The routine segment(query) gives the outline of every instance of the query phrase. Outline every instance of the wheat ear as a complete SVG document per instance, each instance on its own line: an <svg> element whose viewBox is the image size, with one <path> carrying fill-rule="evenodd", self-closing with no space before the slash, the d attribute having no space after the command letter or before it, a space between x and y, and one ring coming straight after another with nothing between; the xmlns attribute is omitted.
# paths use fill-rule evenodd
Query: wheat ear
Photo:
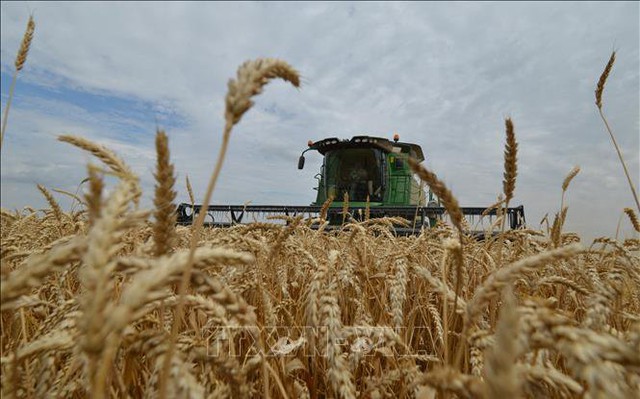
<svg viewBox="0 0 640 399"><path fill-rule="evenodd" d="M408 281L406 259L398 259L395 263L393 276L390 276L389 281L389 295L391 312L393 320L394 327L397 333L400 333L403 326L404 316L404 308L406 297L407 285Z"/></svg>
<svg viewBox="0 0 640 399"><path fill-rule="evenodd" d="M18 53L14 64L16 71L22 70L26 61L27 57L33 37L35 29L35 23L32 16L30 16L24 36Z"/></svg>
<svg viewBox="0 0 640 399"><path fill-rule="evenodd" d="M92 226L100 215L102 204L102 193L104 186L103 178L98 174L99 168L89 164L88 169L89 192L85 194L85 199L87 204L88 220L89 225Z"/></svg>
<svg viewBox="0 0 640 399"><path fill-rule="evenodd" d="M467 306L467 326L470 327L481 313L488 301L495 297L503 287L508 285L521 275L549 263L569 258L581 252L583 248L577 244L571 245L544 252L534 256L528 257L504 267L498 269L488 277L476 291L472 299Z"/></svg>
<svg viewBox="0 0 640 399"><path fill-rule="evenodd" d="M637 217L632 208L624 208L624 211L627 215L630 221L634 228L637 232L640 232L640 222Z"/></svg>
<svg viewBox="0 0 640 399"><path fill-rule="evenodd" d="M175 228L176 220L175 203L176 193L173 189L175 182L174 167L170 162L168 143L168 137L164 131L158 130L156 136L157 166L154 176L156 180L155 195L154 199L155 211L154 210L155 221L153 229L154 237L154 254L158 257L163 255L169 252L176 240Z"/></svg>
<svg viewBox="0 0 640 399"><path fill-rule="evenodd" d="M188 194L192 207L192 209L195 203L195 199L193 191L188 175L186 177L186 186Z"/></svg>
<svg viewBox="0 0 640 399"><path fill-rule="evenodd" d="M182 269L188 257L187 251L181 251L168 256L150 260L145 259L140 261L147 267L132 275L130 284L122 290L120 303L109 308L110 319L101 327L103 336L113 333L120 335L131 321L142 317L151 310L148 305L171 297L171 291L163 289L174 280L181 276ZM231 316L237 318L241 324L250 326L255 323L255 315L250 307L244 302L243 298L232 292L226 287L198 275L198 280L202 281L201 289L207 293L207 301L217 302ZM198 248L194 257L194 267L200 269L217 262L229 265L238 265L252 263L255 259L249 255L222 248L204 248ZM212 283L208 286L204 285L208 282Z"/></svg>
<svg viewBox="0 0 640 399"><path fill-rule="evenodd" d="M599 109L603 108L602 107L602 95L605 87L606 81L612 69L616 57L616 53L617 52L613 51L601 75L597 84L595 92L596 104Z"/></svg>
<svg viewBox="0 0 640 399"><path fill-rule="evenodd" d="M552 226L551 231L551 235L550 239L554 247L559 247L561 243L561 234L564 223L565 222L568 209L569 208L565 207L555 216Z"/></svg>
<svg viewBox="0 0 640 399"><path fill-rule="evenodd" d="M640 212L640 202L635 188L633 184L621 152L614 135L602 110L602 96L606 81L612 69L612 67L615 61L616 52L614 50L597 84L595 93L596 101L600 116L604 123L607 131L609 134L621 163L633 196L637 206L638 212Z"/></svg>
<svg viewBox="0 0 640 399"><path fill-rule="evenodd" d="M342 224L344 225L347 218L349 207L349 195L347 191L345 191L343 195L342 217Z"/></svg>
<svg viewBox="0 0 640 399"><path fill-rule="evenodd" d="M435 173L430 171L421 165L413 158L409 158L409 164L414 173L416 173L420 179L426 183L437 196L443 204L449 215L454 226L461 232L463 215L461 211L457 200L443 182L439 180Z"/></svg>
<svg viewBox="0 0 640 399"><path fill-rule="evenodd" d="M339 344L342 339L342 334L341 311L339 306L335 280L330 278L320 299L320 304L321 324L326 332L323 340L326 346L327 364L327 369L326 374L336 397L347 398L356 398L356 389L353 382L353 377L344 358L342 357L341 348Z"/></svg>
<svg viewBox="0 0 640 399"><path fill-rule="evenodd" d="M576 175L580 172L580 168L579 166L575 166L568 174L565 178L562 184L562 192L561 205L560 209L564 209L564 197L570 183Z"/></svg>
<svg viewBox="0 0 640 399"><path fill-rule="evenodd" d="M510 118L505 118L505 124L506 140L504 154L503 192L505 197L504 200L504 216L502 215L503 211L502 208L498 209L498 219L501 232L504 232L506 221L506 214L509 203L514 194L517 172L517 149L518 145L515 138L515 132L513 123ZM497 262L501 264L502 256L502 250L500 249L498 253ZM504 244L502 240L500 244Z"/></svg>
<svg viewBox="0 0 640 399"><path fill-rule="evenodd" d="M42 185L38 184L37 186L39 190L43 195L49 204L57 221L62 223L63 212L60 206L50 192Z"/></svg>
<svg viewBox="0 0 640 399"><path fill-rule="evenodd" d="M32 16L30 16L28 22L26 30L23 36L23 39L14 64L15 65L15 69L10 88L6 106L3 117L2 128L0 134L0 151L1 149L6 128L11 101L13 97L17 76L19 71L22 70L26 61L29 50L33 37L35 29L35 23Z"/></svg>
<svg viewBox="0 0 640 399"><path fill-rule="evenodd" d="M515 138L514 126L511 119L507 118L505 121L506 133L506 141L504 155L504 166L505 170L504 172L503 189L505 197L505 207L507 207L514 194L517 172L517 151L518 145Z"/></svg>
<svg viewBox="0 0 640 399"><path fill-rule="evenodd" d="M327 218L327 216L328 210L330 206L334 199L334 197L333 196L329 196L326 200L321 207L319 214L319 219L324 222Z"/></svg>
<svg viewBox="0 0 640 399"><path fill-rule="evenodd" d="M109 167L113 172L121 177L130 177L135 175L130 168L111 150L101 145L91 142L91 141L81 137L70 135L60 135L57 140L71 144L90 153L99 159Z"/></svg>
<svg viewBox="0 0 640 399"><path fill-rule="evenodd" d="M22 267L12 272L6 276L3 275L1 280L2 290L0 290L0 310L9 309L14 302L34 288L39 286L48 276L55 272L68 268L70 264L79 260L86 247L85 238L78 236L70 240L59 245L53 246L50 250L40 254L36 254L28 258Z"/></svg>
<svg viewBox="0 0 640 399"><path fill-rule="evenodd" d="M225 125L222 142L215 167L208 184L202 206L203 211L199 213L193 228L193 234L191 239L189 259L185 267L179 290L179 300L172 326L170 343L162 370L162 375L166 377L170 371L171 359L175 347L179 326L182 322L184 307L184 297L190 277L193 261L193 255L197 246L209 203L225 158L227 148L233 126L239 122L244 114L250 109L253 104L252 98L261 93L265 85L274 78L280 78L291 83L297 88L301 84L298 72L283 60L266 58L248 61L241 65L237 72L237 79L228 81L228 90L225 101ZM161 378L160 398L166 398L166 378ZM263 364L263 375L265 382L263 386L264 393L268 395L267 374L266 365Z"/></svg>

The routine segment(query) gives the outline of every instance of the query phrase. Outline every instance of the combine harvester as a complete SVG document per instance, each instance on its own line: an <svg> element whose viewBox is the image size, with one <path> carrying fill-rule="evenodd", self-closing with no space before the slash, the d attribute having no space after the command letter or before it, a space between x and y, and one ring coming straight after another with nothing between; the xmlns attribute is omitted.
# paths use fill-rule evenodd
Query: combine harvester
<svg viewBox="0 0 640 399"><path fill-rule="evenodd" d="M330 198L334 199L327 210L326 218L330 223L329 228L337 228L346 220L364 220L367 212L370 218L389 217L400 217L409 221L411 227L399 226L394 229L398 235L419 234L423 228L433 227L437 221L446 217L446 212L430 190L426 191L410 169L408 159L412 157L420 162L424 160L424 153L418 144L400 142L397 133L391 141L385 138L366 136L356 136L349 140L340 140L336 138L327 138L317 142L309 142L299 159L298 169L303 169L305 161L304 155L307 151L316 150L324 157L321 171L315 176L318 181L316 201L309 206L255 205L210 205L207 210L207 226L227 227L237 224L264 220L268 216L294 216L301 215L312 218L320 215L323 204ZM468 233L483 237L497 215L496 209L488 210L484 207L460 208L468 223L475 230ZM178 206L178 224L191 225L195 215L202 211L202 206L183 203ZM507 226L511 229L523 228L525 223L524 206L506 209ZM488 222L488 226L478 227L476 221ZM348 216L342 213L348 204Z"/></svg>

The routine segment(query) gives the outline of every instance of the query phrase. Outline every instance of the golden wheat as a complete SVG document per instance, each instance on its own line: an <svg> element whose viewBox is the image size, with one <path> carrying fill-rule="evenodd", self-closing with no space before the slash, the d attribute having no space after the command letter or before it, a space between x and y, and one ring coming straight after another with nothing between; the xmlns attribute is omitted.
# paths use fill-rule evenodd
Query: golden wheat
<svg viewBox="0 0 640 399"><path fill-rule="evenodd" d="M624 211L627 215L632 225L636 231L636 232L640 232L640 222L633 209L629 208L624 208Z"/></svg>
<svg viewBox="0 0 640 399"><path fill-rule="evenodd" d="M602 107L602 96L604 89L606 81L612 69L616 57L616 53L617 52L613 51L601 75L597 84L595 92L596 104L599 109L603 108Z"/></svg>
<svg viewBox="0 0 640 399"><path fill-rule="evenodd" d="M187 191L190 201L191 206L195 205L195 197L193 191L188 175L187 175L185 179L186 179L186 185Z"/></svg>
<svg viewBox="0 0 640 399"><path fill-rule="evenodd" d="M614 64L617 52L613 51L609 60L605 68L598 81L595 93L596 103L600 116L611 139L621 164L638 210L640 213L640 200L638 197L637 192L630 175L623 157L621 150L605 116L602 109L602 96L605 84Z"/></svg>
<svg viewBox="0 0 640 399"><path fill-rule="evenodd" d="M89 190L85 195L85 199L87 204L88 220L88 224L91 226L100 215L102 207L102 193L104 186L103 178L98 174L98 168L90 164L88 165L88 174Z"/></svg>
<svg viewBox="0 0 640 399"><path fill-rule="evenodd" d="M511 119L507 118L505 121L506 133L506 139L504 155L504 170L503 190L505 197L505 204L508 205L514 194L517 171L517 152L518 144L515 138L514 126Z"/></svg>
<svg viewBox="0 0 640 399"><path fill-rule="evenodd" d="M57 221L60 223L62 222L63 212L60 206L50 192L42 185L38 184L37 187L38 189L43 195L49 204Z"/></svg>
<svg viewBox="0 0 640 399"><path fill-rule="evenodd" d="M154 201L155 210L154 214L155 218L154 229L154 252L156 256L161 256L171 251L175 241L176 207L174 201L177 194L173 188L175 183L174 168L170 161L169 155L168 138L164 131L158 130L156 133L156 141L157 163L155 176L156 182Z"/></svg>
<svg viewBox="0 0 640 399"><path fill-rule="evenodd" d="M26 61L33 37L35 29L35 23L32 16L30 16L24 36L17 56L14 64L17 71L22 70Z"/></svg>
<svg viewBox="0 0 640 399"><path fill-rule="evenodd" d="M612 385L612 392L622 397L636 387L635 372L638 362L634 349L634 324L640 320L640 302L632 285L638 283L639 252L626 252L613 240L599 240L608 248L584 250L574 246L555 248L548 236L517 233L503 249L502 264L490 264L498 258L497 247L466 241L465 263L466 273L458 301L454 306L455 275L441 269L456 241L443 241L435 230L408 238L380 234L387 224L351 223L352 228L319 236L304 223L288 226L268 225L206 230L195 256L190 288L184 300L186 323L182 324L167 382L167 395L194 392L262 396L261 358L266 360L272 398L307 393L322 396L359 396L388 392L411 398L414 391L437 390L475 398L489 392L514 392L510 386L519 386L521 395L558 397L599 394L605 380ZM118 189L105 202L105 208L93 226L70 239L24 259L3 253L2 263L8 274L2 276L3 376L21 375L11 381L3 377L3 393L51 391L60 395L130 395L157 394L171 336L167 332L179 301L170 288L180 280L188 255L190 227L179 228L176 253L168 257L138 251L152 232L143 224L123 224L119 233L97 234L106 227L118 232L112 215L136 213L117 198ZM36 214L17 214L5 211L1 214L3 226L28 225L34 238L43 233L40 225L59 221ZM452 316L466 314L480 329L468 330L469 342L454 335L460 321ZM510 286L517 304L498 312L500 290ZM458 368L446 364L444 341L452 354L461 345L465 354ZM264 355L243 344L245 336L264 343ZM516 353L506 347L517 343L521 355L507 359L500 356ZM568 363L548 364L543 360L556 355ZM28 244L21 241L11 244L19 254ZM612 311L615 302L625 303L625 312ZM276 321L281 333L275 337L270 326ZM85 355L90 368L77 367ZM595 380L588 367L604 374ZM505 313L522 321L518 324L505 318ZM24 313L25 336L19 311ZM3 237L3 251L11 237ZM580 350L589 350L588 362ZM594 312L584 312L587 302Z"/></svg>

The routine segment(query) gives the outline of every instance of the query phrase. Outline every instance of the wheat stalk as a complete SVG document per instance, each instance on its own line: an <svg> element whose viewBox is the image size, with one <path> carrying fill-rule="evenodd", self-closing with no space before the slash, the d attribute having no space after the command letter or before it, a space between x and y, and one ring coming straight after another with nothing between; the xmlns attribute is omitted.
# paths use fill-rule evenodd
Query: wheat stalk
<svg viewBox="0 0 640 399"><path fill-rule="evenodd" d="M280 78L291 83L296 87L300 86L299 73L284 61L276 59L258 59L252 61L248 61L239 67L236 80L230 80L228 84L228 90L225 101L225 125L222 143L216 164L208 185L202 205L204 211L199 213L194 225L190 248L190 257L186 265L179 289L180 298L184 297L190 277L193 260L193 255L197 246L209 203L222 167L233 126L239 122L242 117L253 105L252 97L261 93L265 85L272 79ZM164 376L168 375L171 357L174 351L179 325L182 321L184 305L179 303L172 326L170 343L162 372ZM162 378L160 389L160 398L164 399L166 395L166 379ZM268 392L267 373L266 366L263 366L264 390Z"/></svg>
<svg viewBox="0 0 640 399"><path fill-rule="evenodd" d="M616 52L614 50L597 84L595 93L596 101L600 116L611 139L623 168L626 178L627 176L628 183L637 206L638 212L640 212L640 202L634 185L633 184L621 152L614 135L602 110L602 96L606 81L612 69L612 67L615 61Z"/></svg>
<svg viewBox="0 0 640 399"><path fill-rule="evenodd" d="M71 198L75 201L82 205L86 205L85 201L76 194L73 193L65 190L59 189L55 189L54 187L53 191L57 193L65 195Z"/></svg>
<svg viewBox="0 0 640 399"><path fill-rule="evenodd" d="M516 367L516 361L521 351L519 343L519 316L516 307L516 301L511 287L507 286L503 291L503 301L496 329L496 343L488 352L486 357L485 376L485 381L486 397L493 398L516 398L521 397L521 382Z"/></svg>
<svg viewBox="0 0 640 399"><path fill-rule="evenodd" d="M410 157L409 164L414 173L416 173L419 178L426 183L443 204L449 215L452 222L458 231L459 240L460 244L459 251L456 251L456 281L454 305L454 309L456 309L460 290L460 284L462 279L463 257L462 221L464 217L457 200L443 182L439 180L435 174L421 165L414 159Z"/></svg>
<svg viewBox="0 0 640 399"><path fill-rule="evenodd" d="M38 184L37 186L39 191L41 192L49 204L58 223L62 222L63 215L64 213L55 199L49 191L42 185Z"/></svg>
<svg viewBox="0 0 640 399"><path fill-rule="evenodd" d="M9 111L14 92L15 86L17 79L18 72L22 70L26 61L29 50L33 37L35 29L35 23L32 16L30 16L28 22L26 30L23 36L23 39L14 64L15 68L10 88L6 106L5 107L2 125L2 129L0 133L0 149L1 151L3 139L5 134Z"/></svg>

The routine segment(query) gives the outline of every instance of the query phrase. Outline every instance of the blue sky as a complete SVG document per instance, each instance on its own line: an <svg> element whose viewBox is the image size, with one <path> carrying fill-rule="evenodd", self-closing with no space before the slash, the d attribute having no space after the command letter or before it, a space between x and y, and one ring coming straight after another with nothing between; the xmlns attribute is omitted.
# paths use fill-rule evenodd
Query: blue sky
<svg viewBox="0 0 640 399"><path fill-rule="evenodd" d="M501 189L505 116L513 117L520 151L515 203L525 205L529 224L536 229L544 214L558 212L563 178L576 164L583 168L569 190L567 229L591 238L614 235L623 209L634 204L618 159L595 109L593 90L613 48L619 55L604 94L605 109L637 185L639 178L639 68L639 8L637 2L502 3L309 3L1 2L1 28L2 106L4 110L15 57L30 11L36 16L36 33L27 64L20 74L2 150L2 207L46 206L35 184L75 192L91 157L55 139L59 134L77 134L111 147L141 176L147 205L153 192L154 136L157 123L167 131L178 178L179 200L187 200L184 178L188 174L197 196L201 198L220 143L226 85L242 61L259 57L282 57L301 72L304 84L299 91L279 81L269 85L234 131L228 156L214 199L215 203L308 204L314 199L313 178L320 165L320 156L309 155L304 171L296 170L297 158L307 141L333 136L345 138L361 134L391 137L397 131L403 140L422 144L429 166L448 184L463 206L484 206L494 202ZM631 235L627 220L622 219L622 234ZM65 196L56 196L64 206L70 205Z"/></svg>

